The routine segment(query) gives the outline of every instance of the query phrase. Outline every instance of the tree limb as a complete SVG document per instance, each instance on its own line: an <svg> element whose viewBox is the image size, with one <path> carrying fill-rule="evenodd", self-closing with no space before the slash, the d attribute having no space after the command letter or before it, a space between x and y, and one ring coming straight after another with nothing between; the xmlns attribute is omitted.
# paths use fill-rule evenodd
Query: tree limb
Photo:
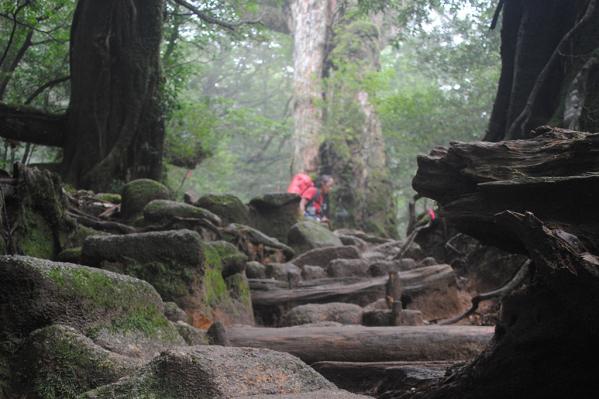
<svg viewBox="0 0 599 399"><path fill-rule="evenodd" d="M237 27L248 24L257 24L261 23L260 18L253 20L227 21L218 18L202 10L201 10L185 0L170 0L175 3L187 9L200 19L206 23L216 25L226 29L230 31L234 31Z"/></svg>
<svg viewBox="0 0 599 399"><path fill-rule="evenodd" d="M66 130L66 117L63 115L56 115L43 112L32 108L22 107L16 107L0 104L0 137L19 141L48 146L62 147L64 143L64 133Z"/></svg>
<svg viewBox="0 0 599 399"><path fill-rule="evenodd" d="M69 80L71 76L67 76L59 78L47 82L38 88L26 99L25 104L28 105L40 94L45 90L52 87Z"/></svg>

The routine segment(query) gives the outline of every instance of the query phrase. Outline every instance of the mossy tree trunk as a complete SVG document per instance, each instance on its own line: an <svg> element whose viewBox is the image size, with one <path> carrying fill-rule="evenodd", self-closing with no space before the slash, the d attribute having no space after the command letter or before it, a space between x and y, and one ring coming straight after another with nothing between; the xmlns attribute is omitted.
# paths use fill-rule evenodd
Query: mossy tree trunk
<svg viewBox="0 0 599 399"><path fill-rule="evenodd" d="M164 0L111 0L103 1L79 0L72 24L70 57L71 77L71 101L66 115L47 115L33 110L4 106L0 107L0 135L16 140L64 148L63 159L59 169L68 181L77 186L102 190L109 188L114 180L124 181L141 177L157 179L161 177L164 130L160 93L160 49Z"/></svg>
<svg viewBox="0 0 599 399"><path fill-rule="evenodd" d="M527 138L530 130L543 124L589 131L599 131L599 23L599 8L596 0L504 0L503 5L502 46L501 50L502 68L497 95L485 140L490 141Z"/></svg>

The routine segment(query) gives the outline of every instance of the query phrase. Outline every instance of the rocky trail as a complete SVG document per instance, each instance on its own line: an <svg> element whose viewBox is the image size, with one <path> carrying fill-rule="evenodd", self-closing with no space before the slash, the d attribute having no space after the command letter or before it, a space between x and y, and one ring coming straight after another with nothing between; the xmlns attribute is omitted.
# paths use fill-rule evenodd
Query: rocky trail
<svg viewBox="0 0 599 399"><path fill-rule="evenodd" d="M2 252L15 255L0 256L0 398L322 398L395 397L441 379L447 369L476 357L493 338L492 306L465 319L458 325L437 325L465 312L470 306L471 293L502 285L511 274L495 275L482 267L492 260L515 264L520 260L463 237L438 223L401 242L349 229L332 231L320 225L302 220L297 213L299 197L289 194L268 194L244 204L232 195L208 195L194 201L174 202L167 188L149 179L128 183L119 195L67 190L53 174L17 165L12 175L2 179ZM450 233L454 238L451 248L443 245Z"/></svg>

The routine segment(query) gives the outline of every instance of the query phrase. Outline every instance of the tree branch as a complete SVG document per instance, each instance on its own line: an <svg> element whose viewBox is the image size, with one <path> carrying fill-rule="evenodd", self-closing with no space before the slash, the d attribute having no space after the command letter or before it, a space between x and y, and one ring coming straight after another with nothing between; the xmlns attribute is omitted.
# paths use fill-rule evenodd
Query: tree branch
<svg viewBox="0 0 599 399"><path fill-rule="evenodd" d="M0 103L0 137L19 141L48 146L62 147L64 142L64 133L66 130L66 117L63 115L57 115L46 113L32 108L20 107L11 107Z"/></svg>
<svg viewBox="0 0 599 399"><path fill-rule="evenodd" d="M248 24L257 24L262 23L260 19L251 20L229 21L225 21L218 18L202 10L201 10L185 0L170 0L175 3L187 9L200 19L206 23L216 25L226 29L230 31L234 31L237 27Z"/></svg>
<svg viewBox="0 0 599 399"><path fill-rule="evenodd" d="M27 105L31 103L37 96L47 89L57 85L70 79L70 76L67 76L59 78L47 82L41 86L36 89L26 100L25 103Z"/></svg>

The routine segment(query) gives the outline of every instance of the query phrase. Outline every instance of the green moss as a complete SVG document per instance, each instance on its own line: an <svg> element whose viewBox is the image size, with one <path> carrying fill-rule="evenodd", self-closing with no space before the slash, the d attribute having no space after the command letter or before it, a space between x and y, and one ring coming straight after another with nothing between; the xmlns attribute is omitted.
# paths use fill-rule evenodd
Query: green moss
<svg viewBox="0 0 599 399"><path fill-rule="evenodd" d="M120 204L122 199L121 195L116 193L99 193L94 196L94 198L100 201L111 202L111 203Z"/></svg>
<svg viewBox="0 0 599 399"><path fill-rule="evenodd" d="M122 209L123 215L127 218L132 218L141 212L146 204L155 199L170 199L171 194L167 187L156 181L148 179L139 179L131 182L124 186L121 193L122 199Z"/></svg>
<svg viewBox="0 0 599 399"><path fill-rule="evenodd" d="M130 282L121 282L117 283L111 278L102 272L86 268L78 268L56 267L49 270L48 275L57 285L70 294L81 298L82 306L89 306L91 311L99 309L105 312L115 311L119 315L112 319L108 325L98 325L89 329L88 335L100 329L106 327L115 332L126 332L136 330L143 332L148 337L172 338L176 336L176 332L166 319L156 304L145 300L151 293L152 288L144 283Z"/></svg>
<svg viewBox="0 0 599 399"><path fill-rule="evenodd" d="M159 262L141 263L131 260L122 269L118 271L138 278L148 282L158 291L163 299L167 301L176 301L189 294L189 288L194 282L194 271L188 268L185 268L178 264L174 264L168 261Z"/></svg>
<svg viewBox="0 0 599 399"><path fill-rule="evenodd" d="M247 307L251 307L251 294L248 280L241 273L237 273L227 278L226 282L228 290L232 297L238 300L242 303Z"/></svg>
<svg viewBox="0 0 599 399"><path fill-rule="evenodd" d="M222 275L222 264L220 256L217 250L208 244L204 244L203 247L204 263L205 267L204 284L204 298L206 305L213 307L224 301L229 297L226 285Z"/></svg>
<svg viewBox="0 0 599 399"><path fill-rule="evenodd" d="M26 212L25 222L26 225L25 230L25 234L22 235L19 246L23 254L34 257L46 259L53 259L55 255L54 234L49 224L38 212Z"/></svg>

